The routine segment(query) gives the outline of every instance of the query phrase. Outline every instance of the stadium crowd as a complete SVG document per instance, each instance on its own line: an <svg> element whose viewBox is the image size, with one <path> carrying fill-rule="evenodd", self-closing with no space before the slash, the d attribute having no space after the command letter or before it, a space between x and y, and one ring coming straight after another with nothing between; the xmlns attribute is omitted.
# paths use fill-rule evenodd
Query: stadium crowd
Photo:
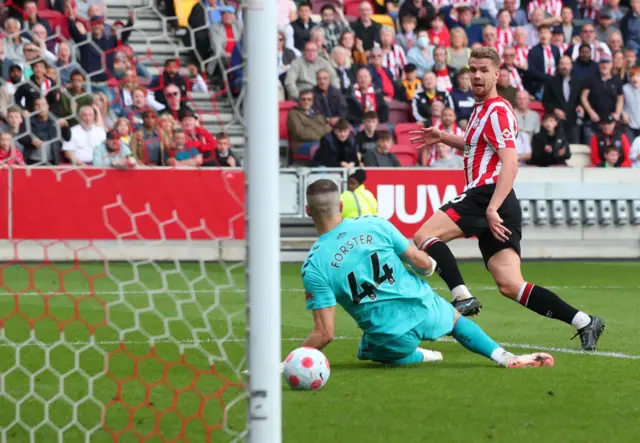
<svg viewBox="0 0 640 443"><path fill-rule="evenodd" d="M503 58L497 89L512 105L518 120L518 155L522 166L564 166L571 155L570 144L590 145L590 160L593 167L640 167L640 0L414 0L370 0L315 0L311 3L278 0L278 66L282 137L288 141L291 163L333 167L418 165L427 167L462 168L462 157L443 144L417 151L408 141L410 130L423 126L436 126L445 131L462 134L474 106L467 61L472 48L485 45L495 48ZM192 61L184 70L177 59L166 59L155 77L127 43L136 21L133 9L127 22L108 20L106 4L100 1L50 0L12 0L3 5L0 51L0 163L12 165L55 165L67 163L105 167L168 166L240 166L240 160L232 151L228 133L210 134L189 99L190 92L213 92L228 86L236 98L243 88L243 19L236 5L220 0L201 0L190 11L185 42L193 48ZM41 18L43 10L59 15L56 20ZM170 0L161 3L171 16L175 13Z"/></svg>

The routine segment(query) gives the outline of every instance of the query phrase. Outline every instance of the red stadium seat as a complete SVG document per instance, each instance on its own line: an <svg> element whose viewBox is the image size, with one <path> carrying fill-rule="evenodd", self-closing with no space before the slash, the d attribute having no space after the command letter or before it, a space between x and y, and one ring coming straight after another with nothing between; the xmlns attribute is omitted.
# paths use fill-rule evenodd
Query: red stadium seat
<svg viewBox="0 0 640 443"><path fill-rule="evenodd" d="M395 154L399 161L402 166L416 166L418 159L418 153L416 149L413 145L409 145L397 144L392 147L391 152Z"/></svg>
<svg viewBox="0 0 640 443"><path fill-rule="evenodd" d="M394 125L401 123L405 123L411 121L410 115L411 107L409 104L394 100L392 100L387 103L389 112L388 119L388 123Z"/></svg>
<svg viewBox="0 0 640 443"><path fill-rule="evenodd" d="M311 2L312 8L312 12L315 14L319 14L321 13L321 9L324 5L333 3L336 8L341 8L341 3L337 0L312 0Z"/></svg>
<svg viewBox="0 0 640 443"><path fill-rule="evenodd" d="M365 0L345 0L344 3L344 14L359 17L359 5Z"/></svg>
<svg viewBox="0 0 640 443"><path fill-rule="evenodd" d="M279 104L279 138L282 139L287 140L289 137L287 123L287 117L289 110L297 106L297 102L293 101L280 101Z"/></svg>
<svg viewBox="0 0 640 443"><path fill-rule="evenodd" d="M64 14L54 10L48 9L40 10L39 9L38 14L39 18L46 20L49 24L55 34L59 29L59 35L67 39L71 39L68 29L68 23L67 19Z"/></svg>
<svg viewBox="0 0 640 443"><path fill-rule="evenodd" d="M395 132L396 140L399 145L411 145L410 140L412 136L409 132L412 131L422 129L423 125L419 123L400 123L395 126Z"/></svg>
<svg viewBox="0 0 640 443"><path fill-rule="evenodd" d="M529 105L529 109L535 111L539 114L540 118L542 119L545 113L545 109L540 101L531 101Z"/></svg>

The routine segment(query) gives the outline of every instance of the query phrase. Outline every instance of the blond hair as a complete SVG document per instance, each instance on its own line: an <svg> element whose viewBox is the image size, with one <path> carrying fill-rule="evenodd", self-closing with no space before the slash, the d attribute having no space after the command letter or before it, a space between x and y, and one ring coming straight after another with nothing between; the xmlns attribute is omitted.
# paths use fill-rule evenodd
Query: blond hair
<svg viewBox="0 0 640 443"><path fill-rule="evenodd" d="M473 49L471 52L470 59L486 59L491 60L495 67L499 68L501 59L499 54L495 48L483 46Z"/></svg>

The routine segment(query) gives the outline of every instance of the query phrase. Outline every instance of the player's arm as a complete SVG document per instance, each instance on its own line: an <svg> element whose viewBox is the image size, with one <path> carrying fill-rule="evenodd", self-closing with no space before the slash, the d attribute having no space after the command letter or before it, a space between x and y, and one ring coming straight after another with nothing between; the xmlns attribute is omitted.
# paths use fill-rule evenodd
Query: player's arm
<svg viewBox="0 0 640 443"><path fill-rule="evenodd" d="M450 146L460 151L464 151L464 147L465 143L464 141L464 137L452 134L446 133L441 132L441 142Z"/></svg>
<svg viewBox="0 0 640 443"><path fill-rule="evenodd" d="M405 252L399 255L403 262L409 264L414 271L421 276L428 277L433 274L437 265L436 261L426 253L417 248L411 241Z"/></svg>
<svg viewBox="0 0 640 443"><path fill-rule="evenodd" d="M409 132L415 136L410 139L410 142L416 145L416 149L420 149L441 142L450 146L460 151L464 151L464 137L447 133L445 133L434 127L429 127Z"/></svg>
<svg viewBox="0 0 640 443"><path fill-rule="evenodd" d="M329 344L333 340L335 332L335 306L330 307L313 310L314 327L302 346L310 347L321 350Z"/></svg>

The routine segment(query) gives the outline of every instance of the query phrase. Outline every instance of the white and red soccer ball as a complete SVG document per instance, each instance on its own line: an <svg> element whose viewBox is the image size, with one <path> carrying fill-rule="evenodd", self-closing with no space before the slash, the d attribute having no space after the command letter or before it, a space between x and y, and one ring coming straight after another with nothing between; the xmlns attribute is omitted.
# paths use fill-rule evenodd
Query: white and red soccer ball
<svg viewBox="0 0 640 443"><path fill-rule="evenodd" d="M292 351L285 360L283 366L283 372L285 379L291 388L295 390L320 390L327 382L330 375L330 368L329 361L322 352L314 348L308 347L302 347Z"/></svg>

